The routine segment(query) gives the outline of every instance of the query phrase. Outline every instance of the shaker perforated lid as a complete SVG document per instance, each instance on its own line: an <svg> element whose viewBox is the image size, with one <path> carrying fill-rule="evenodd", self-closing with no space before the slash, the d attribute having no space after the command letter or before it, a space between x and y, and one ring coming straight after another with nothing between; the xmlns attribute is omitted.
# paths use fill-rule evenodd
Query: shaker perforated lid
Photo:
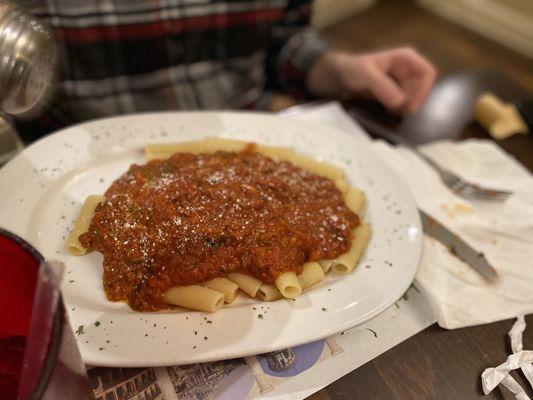
<svg viewBox="0 0 533 400"><path fill-rule="evenodd" d="M22 8L12 3L0 0L0 110L10 114L19 114L28 112L38 106L46 96L54 79L57 62L57 49L53 35L48 28Z"/></svg>

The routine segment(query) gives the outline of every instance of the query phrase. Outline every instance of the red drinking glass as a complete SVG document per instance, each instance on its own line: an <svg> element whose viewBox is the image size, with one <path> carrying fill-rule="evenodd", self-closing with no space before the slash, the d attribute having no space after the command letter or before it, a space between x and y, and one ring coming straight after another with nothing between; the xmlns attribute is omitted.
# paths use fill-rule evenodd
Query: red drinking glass
<svg viewBox="0 0 533 400"><path fill-rule="evenodd" d="M19 237L0 228L0 308L2 315L0 319L0 400L40 400L66 398L87 399L92 397L88 388L85 370L78 351L72 331L65 316L65 312L59 291L60 278L57 273L30 244Z"/></svg>

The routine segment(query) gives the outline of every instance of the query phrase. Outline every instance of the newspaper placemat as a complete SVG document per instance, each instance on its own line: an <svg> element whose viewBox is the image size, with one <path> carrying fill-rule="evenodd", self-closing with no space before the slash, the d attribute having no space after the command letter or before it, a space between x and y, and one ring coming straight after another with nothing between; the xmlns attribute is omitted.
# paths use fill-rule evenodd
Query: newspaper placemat
<svg viewBox="0 0 533 400"><path fill-rule="evenodd" d="M96 400L112 399L121 400L137 399L150 400L250 400L254 399L277 400L298 400L303 399L345 375L434 323L436 319L429 305L414 285L390 308L368 322L329 338L296 347L250 357L199 364L153 368L91 368L88 372ZM363 141L369 141L368 136L360 126L347 115L338 103L330 103L294 111L288 115L327 123L351 132Z"/></svg>

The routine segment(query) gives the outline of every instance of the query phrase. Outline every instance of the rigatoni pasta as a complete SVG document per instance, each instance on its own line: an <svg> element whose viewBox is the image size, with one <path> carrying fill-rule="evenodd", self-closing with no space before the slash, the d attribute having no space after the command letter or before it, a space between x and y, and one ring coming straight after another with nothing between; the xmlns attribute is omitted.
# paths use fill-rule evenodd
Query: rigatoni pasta
<svg viewBox="0 0 533 400"><path fill-rule="evenodd" d="M243 292L247 294L251 297L255 297L263 282L249 275L237 272L227 274L227 278L236 284Z"/></svg>
<svg viewBox="0 0 533 400"><path fill-rule="evenodd" d="M102 196L88 198L84 220L76 224L68 244L84 252L83 242L104 253L104 270L106 266L105 246L94 247L94 243L101 241L102 221L107 221L119 206L114 194L122 195L119 189L135 184L147 191L153 190L156 197L172 180L172 168L176 168L177 174L187 176L190 161L198 162L199 170L190 172L194 185L205 185L200 192L170 188L158 203L158 208L167 199L173 199L167 211L155 215L171 215L160 225L154 222L146 196L138 203L127 200L122 212L126 217L121 226L137 235L151 230L173 243L174 237L181 232L198 232L191 236L187 236L182 240L198 243L196 249L185 258L175 257L169 259L174 263L184 263L184 270L203 271L206 267L204 260L196 257L198 253L216 254L240 234L233 232L230 236L224 229L246 212L258 222L257 215L267 215L262 210L275 200L283 208L286 201L295 201L289 210L298 209L302 200L291 200L291 194L297 199L302 196L304 205L313 201L312 192L305 185L314 181L316 188L328 188L327 196L321 195L321 208L331 198L330 210L334 210L318 227L333 225L336 246L341 246L343 253L332 247L323 259L311 258L297 271L263 269L253 276L245 271L256 263L263 263L263 268L279 263L287 255L275 249L285 243L299 243L290 225L291 217L274 219L278 230L287 232L285 238L268 239L268 231L260 227L247 231L247 235L264 235L258 247L242 253L238 268L218 262L217 256L212 259L213 268L227 271L212 279L213 274L203 279L191 280L185 276L182 281L195 284L173 286L161 292L161 298L169 304L209 312L217 311L225 303L232 303L239 290L251 297L266 301L274 301L282 298L293 299L322 280L331 269L336 274L347 274L355 268L370 239L372 227L362 219L366 198L361 190L351 187L341 168L296 153L289 148L251 144L242 141L217 138L208 138L202 141L146 146L145 151L148 160L165 160L172 157L171 162L155 161L151 170L148 166L132 166L129 172L118 180L120 184L107 190L113 201L105 201L90 225L92 214L98 202L106 200ZM146 246L137 251L127 243L135 238L125 235L116 240L127 262L137 263L140 257L150 257L152 247ZM191 214L190 204L199 196L207 203L213 198L221 197L221 209L207 209L195 215ZM206 230L196 221L224 219L228 209L235 210L234 216L218 227ZM237 172L252 168L245 180L239 183L232 195L228 195L232 189L227 183L235 179ZM274 181L267 181L272 174L278 179L288 176L287 181L277 189ZM146 298L143 302L130 304L134 309L145 310ZM152 288L146 289L147 296L155 296L150 292L159 290L156 282ZM224 164L230 163L230 176L224 173ZM162 172L165 178L153 183L149 181L157 178ZM174 270L175 267L164 265L161 271ZM318 211L314 218L319 222L322 214ZM329 179L338 190L331 189L332 183L322 184ZM314 234L317 230L307 230L302 234ZM279 191L281 199L273 199L277 192L273 188ZM248 221L243 221L240 225L244 230ZM178 183L188 181L180 176ZM129 197L142 192L137 189ZM174 243L179 248L184 241ZM306 209L308 219L312 210ZM235 158L240 164L231 164ZM143 234L137 241L147 237ZM120 228L115 235L120 236ZM204 203L198 205L203 209Z"/></svg>
<svg viewBox="0 0 533 400"><path fill-rule="evenodd" d="M87 197L76 220L75 221L74 226L67 240L65 247L67 251L73 255L80 256L86 253L87 249L79 242L79 236L86 232L87 232L95 210L98 205L105 200L105 197L100 195L92 195Z"/></svg>
<svg viewBox="0 0 533 400"><path fill-rule="evenodd" d="M269 157L273 158L274 160L283 161L290 161L290 160L294 154L293 150L289 148L285 147L275 146L257 145L257 151L262 154Z"/></svg>
<svg viewBox="0 0 533 400"><path fill-rule="evenodd" d="M160 159L165 159L169 158L173 154L179 152L189 153L196 154L204 152L205 146L205 141L196 141L194 142L187 142L168 144L152 144L145 146L145 156L147 160Z"/></svg>
<svg viewBox="0 0 533 400"><path fill-rule="evenodd" d="M205 282L202 285L208 288L215 290L224 294L224 298L226 303L232 303L234 300L238 292L239 286L230 280L222 277L218 277Z"/></svg>
<svg viewBox="0 0 533 400"><path fill-rule="evenodd" d="M354 229L354 238L350 250L346 253L342 255L333 262L332 271L337 274L346 274L352 271L357 264L371 237L371 229L370 225L366 223L363 223Z"/></svg>
<svg viewBox="0 0 533 400"><path fill-rule="evenodd" d="M330 164L318 161L300 154L294 153L288 161L301 168L308 171L316 174L330 179L334 181L338 179L344 178L344 172L339 168Z"/></svg>
<svg viewBox="0 0 533 400"><path fill-rule="evenodd" d="M272 301L280 299L283 297L281 293L278 288L274 285L270 284L262 284L259 289L257 293L257 296L260 300L265 301Z"/></svg>
<svg viewBox="0 0 533 400"><path fill-rule="evenodd" d="M201 286L195 285L190 285L188 286L180 286L174 287L166 291L163 296L167 303L191 309L209 312L213 312L221 308L224 303L224 294L215 290Z"/></svg>
<svg viewBox="0 0 533 400"><path fill-rule="evenodd" d="M335 260L329 259L325 259L323 260L319 260L318 262L319 264L322 268L325 274L328 273L331 268L332 267Z"/></svg>
<svg viewBox="0 0 533 400"><path fill-rule="evenodd" d="M292 299L297 297L302 293L302 288L297 276L294 272L283 272L277 277L275 281L275 285L281 293L283 297Z"/></svg>
<svg viewBox="0 0 533 400"><path fill-rule="evenodd" d="M325 278L325 274L321 265L317 262L308 262L303 265L302 273L298 276L298 280L303 290L304 290L320 282Z"/></svg>
<svg viewBox="0 0 533 400"><path fill-rule="evenodd" d="M214 137L211 137L204 140L204 151L207 153L212 153L216 151L221 151L221 150L225 151L238 152L243 150L248 144L248 143L238 140L227 139Z"/></svg>
<svg viewBox="0 0 533 400"><path fill-rule="evenodd" d="M348 189L345 195L345 201L348 208L356 214L361 215L366 202L366 197L364 193L360 190L352 187Z"/></svg>

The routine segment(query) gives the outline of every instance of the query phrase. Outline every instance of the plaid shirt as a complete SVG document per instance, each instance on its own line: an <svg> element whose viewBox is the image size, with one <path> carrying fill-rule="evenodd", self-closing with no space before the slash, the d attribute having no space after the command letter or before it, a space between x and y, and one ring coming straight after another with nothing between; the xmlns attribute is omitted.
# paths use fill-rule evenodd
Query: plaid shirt
<svg viewBox="0 0 533 400"><path fill-rule="evenodd" d="M301 98L305 93L305 75L314 60L327 46L309 25L311 0L34 0L30 8L33 13L52 27L58 40L60 50L61 74L57 96L46 117L54 116L54 124L59 120L61 125L97 117L141 111L176 109L227 109L260 107L262 97L267 90L286 92Z"/></svg>

